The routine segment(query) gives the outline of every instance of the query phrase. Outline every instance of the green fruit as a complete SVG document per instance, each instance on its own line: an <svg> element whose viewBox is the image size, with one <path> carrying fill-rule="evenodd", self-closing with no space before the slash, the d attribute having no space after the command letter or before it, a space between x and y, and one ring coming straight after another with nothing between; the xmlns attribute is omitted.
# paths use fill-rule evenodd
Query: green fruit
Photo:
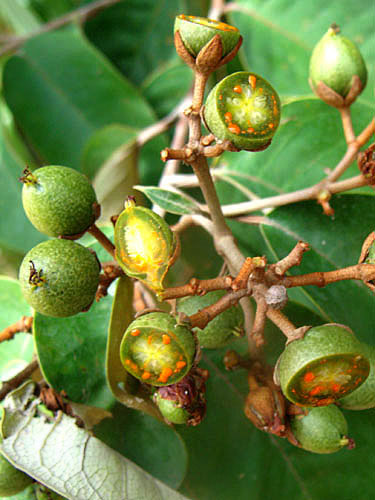
<svg viewBox="0 0 375 500"><path fill-rule="evenodd" d="M362 344L356 339L352 331L345 326L334 324L327 324L309 329L303 338L289 343L280 357L277 370L282 391L287 399L298 405L306 407L311 406L324 406L332 403L353 391L365 381L369 373L370 368L368 359L364 355Z"/></svg>
<svg viewBox="0 0 375 500"><path fill-rule="evenodd" d="M218 348L223 346L235 338L243 333L244 317L242 309L240 305L234 305L217 316L202 330L198 328L193 329L197 336L201 347L210 348ZM225 291L213 291L201 296L190 296L179 300L177 304L177 311L184 313L190 316L202 309L213 304L225 295Z"/></svg>
<svg viewBox="0 0 375 500"><path fill-rule="evenodd" d="M179 31L182 40L186 48L192 56L197 56L201 49L217 34L220 36L223 47L223 56L224 56L231 52L237 44L240 38L240 34L237 28L216 20L193 16L185 15L180 15L176 17L174 28L174 32Z"/></svg>
<svg viewBox="0 0 375 500"><path fill-rule="evenodd" d="M164 418L170 422L176 424L186 424L190 417L190 413L185 409L180 406L178 402L170 399L166 399L162 397L159 392L155 396L154 400Z"/></svg>
<svg viewBox="0 0 375 500"><path fill-rule="evenodd" d="M25 489L29 485L33 482L33 479L20 470L15 467L0 453L0 497L7 497L15 495L19 493Z"/></svg>
<svg viewBox="0 0 375 500"><path fill-rule="evenodd" d="M70 316L82 311L90 306L94 299L99 281L100 266L94 254L80 244L69 240L59 239L53 239L39 244L27 253L20 267L19 278L23 294L27 302L37 311L48 316L63 317Z"/></svg>
<svg viewBox="0 0 375 500"><path fill-rule="evenodd" d="M367 258L365 259L365 263L370 264L375 264L375 243L372 243L369 248Z"/></svg>
<svg viewBox="0 0 375 500"><path fill-rule="evenodd" d="M347 423L343 414L335 405L325 406L326 407L306 409L308 415L297 415L291 419L291 431L303 449L316 453L333 453L348 445L350 446L352 442L347 438Z"/></svg>
<svg viewBox="0 0 375 500"><path fill-rule="evenodd" d="M120 348L120 355L122 363L127 371L143 382L155 386L163 386L174 384L180 380L190 371L195 354L195 341L193 333L185 326L177 324L176 319L172 316L163 312L155 312L145 314L134 320L128 327L123 337Z"/></svg>
<svg viewBox="0 0 375 500"><path fill-rule="evenodd" d="M363 89L367 81L367 70L361 54L355 43L340 34L338 27L332 26L314 48L310 62L310 83L315 92L320 81L344 98L348 95L353 83L353 78L356 74L359 78Z"/></svg>
<svg viewBox="0 0 375 500"><path fill-rule="evenodd" d="M265 149L270 143L280 122L280 101L277 93L267 81L254 73L244 72L238 72L230 75L219 82L210 92L207 98L204 110L204 117L205 123L210 132L220 140L229 140L239 149L254 151Z"/></svg>
<svg viewBox="0 0 375 500"><path fill-rule="evenodd" d="M22 192L23 206L27 216L32 223L40 232L53 237L79 234L87 230L95 221L95 204L97 204L96 194L87 177L75 170L62 166L47 166L38 169L31 173L27 171L21 179L24 184Z"/></svg>
<svg viewBox="0 0 375 500"><path fill-rule="evenodd" d="M338 401L337 404L341 407L352 410L361 410L375 407L375 347L364 344L362 344L363 351L370 363L370 371L368 377L363 384L348 395Z"/></svg>
<svg viewBox="0 0 375 500"><path fill-rule="evenodd" d="M163 289L163 280L168 270L175 260L178 250L178 240L166 222L157 214L148 208L135 205L134 201L130 199L125 203L125 210L121 213L116 222L114 235L116 259L126 274L143 282L159 294Z"/></svg>

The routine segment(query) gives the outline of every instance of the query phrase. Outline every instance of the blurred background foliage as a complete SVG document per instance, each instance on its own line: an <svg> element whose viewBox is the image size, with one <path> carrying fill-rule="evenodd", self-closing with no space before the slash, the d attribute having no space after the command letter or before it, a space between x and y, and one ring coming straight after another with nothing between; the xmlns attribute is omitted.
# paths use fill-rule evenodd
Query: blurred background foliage
<svg viewBox="0 0 375 500"><path fill-rule="evenodd" d="M77 17L63 27L35 34L45 25L93 2L74 0L0 0L0 50L24 36L17 49L1 54L0 190L0 271L10 277L16 277L19 263L26 251L45 238L30 225L22 210L20 175L27 164L31 168L51 164L62 164L84 172L93 182L103 207L103 223L120 210L134 184L157 185L163 168L159 153L171 141L173 127L139 147L138 134L173 111L192 86L192 71L183 65L175 53L173 43L173 25L176 14L208 15L209 0L122 0L85 19ZM204 364L210 371L207 418L200 427L172 430L147 417L117 405L105 392L105 380L102 374L93 394L83 402L112 409L116 424L107 419L95 429L99 438L192 499L206 500L311 499L367 500L375 494L373 477L375 437L373 429L374 410L347 413L351 437L357 441L357 449L328 456L315 455L300 450L279 439L262 434L245 419L242 409L247 387L244 373L226 373L221 360L226 349L204 353ZM375 33L372 0L316 0L312 2L281 0L238 0L230 4L226 20L239 28L245 40L237 58L216 74L209 85L229 72L245 69L261 74L279 91L283 104L282 123L270 149L261 153L226 153L213 165L221 175L217 187L223 205L307 187L322 179L327 168L333 168L346 150L338 112L315 99L307 83L309 58L312 49L333 21L341 26L344 34L357 42L368 66L369 84L353 107L353 124L358 134L374 116ZM273 224L249 225L234 220L229 222L245 255L266 255L270 262L284 256L300 238L312 246L297 273L333 269L356 263L364 237L373 229L373 190L367 188L333 197L334 219L327 218L315 203L307 202L274 210L266 215ZM374 298L362 284L341 282L322 290L309 287L291 292L287 313L297 326L333 321L348 324L362 340L373 344L375 316ZM192 277L206 278L216 276L221 266L208 235L199 228L191 228L182 235L182 257L171 272L171 283L180 284ZM17 301L17 314L26 313L27 305L19 303L17 284L7 278L2 281L0 318L4 326L14 318L9 312ZM27 336L18 338L17 349L0 347L0 366L4 380L14 359L26 363L32 354ZM282 349L282 336L268 324L268 357L273 363ZM106 333L111 297L96 320ZM51 378L58 373L60 360L50 362ZM80 373L72 368L72 385L80 381ZM356 175L358 169L354 163L344 176ZM80 341L83 325L73 325ZM235 348L245 351L247 343L239 341ZM100 348L104 359L104 338ZM60 347L62 359L68 354Z"/></svg>

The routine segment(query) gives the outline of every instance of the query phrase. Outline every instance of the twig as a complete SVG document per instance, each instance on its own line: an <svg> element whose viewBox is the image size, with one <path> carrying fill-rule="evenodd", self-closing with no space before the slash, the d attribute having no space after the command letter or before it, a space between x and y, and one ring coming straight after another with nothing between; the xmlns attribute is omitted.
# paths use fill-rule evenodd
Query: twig
<svg viewBox="0 0 375 500"><path fill-rule="evenodd" d="M115 247L111 241L107 237L98 227L96 224L93 224L88 230L87 232L94 236L107 252L115 259Z"/></svg>
<svg viewBox="0 0 375 500"><path fill-rule="evenodd" d="M344 133L347 144L349 145L354 142L356 138L355 135L351 118L350 107L345 107L343 108L339 108L339 111L341 116L343 128Z"/></svg>
<svg viewBox="0 0 375 500"><path fill-rule="evenodd" d="M287 288L311 285L322 287L334 282L353 279L362 281L365 283L375 280L375 264L359 264L352 266L332 271L322 272L317 272L306 274L286 277L277 284L281 284Z"/></svg>
<svg viewBox="0 0 375 500"><path fill-rule="evenodd" d="M200 280L196 278L192 278L187 284L182 286L176 287L167 288L162 294L162 300L176 299L177 298L193 295L202 295L210 291L219 290L230 290L232 286L233 280L232 276L224 276L211 279L204 280Z"/></svg>
<svg viewBox="0 0 375 500"><path fill-rule="evenodd" d="M33 317L29 316L22 316L22 318L14 324L10 325L0 332L0 343L4 341L11 340L17 333L22 332L27 332L31 330L33 319Z"/></svg>
<svg viewBox="0 0 375 500"><path fill-rule="evenodd" d="M31 376L33 372L37 369L39 365L36 359L29 364L19 373L15 376L7 381L2 382L2 385L0 391L0 401L4 399L7 394L18 387L27 379Z"/></svg>
<svg viewBox="0 0 375 500"><path fill-rule="evenodd" d="M7 53L15 50L22 46L28 40L46 32L52 31L72 22L77 21L84 22L90 17L94 16L102 10L119 2L122 0L99 0L86 6L79 8L52 21L41 26L41 28L25 36L19 37L9 42L0 49L0 57Z"/></svg>

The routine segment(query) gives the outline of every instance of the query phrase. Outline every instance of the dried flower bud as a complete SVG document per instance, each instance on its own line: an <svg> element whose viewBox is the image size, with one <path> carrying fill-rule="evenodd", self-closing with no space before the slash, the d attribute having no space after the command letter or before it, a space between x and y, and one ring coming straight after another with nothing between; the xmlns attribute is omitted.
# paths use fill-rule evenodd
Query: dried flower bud
<svg viewBox="0 0 375 500"><path fill-rule="evenodd" d="M246 416L258 429L281 437L285 437L286 430L285 419L285 401L279 387L275 385L272 379L272 370L261 366L259 363L256 363L249 372L248 379L250 391L246 399L244 411Z"/></svg>
<svg viewBox="0 0 375 500"><path fill-rule="evenodd" d="M165 387L161 387L154 393L154 400L162 414L169 422L177 424L186 424L192 426L198 425L202 420L206 411L206 406L205 393L206 389L205 382L208 377L208 371L195 368L185 377L177 383Z"/></svg>
<svg viewBox="0 0 375 500"><path fill-rule="evenodd" d="M164 220L150 209L136 206L134 200L130 199L125 203L125 210L121 213L116 222L114 235L115 239L116 259L127 275L139 279L159 294L163 289L163 280L168 270L177 257L179 247L177 238Z"/></svg>

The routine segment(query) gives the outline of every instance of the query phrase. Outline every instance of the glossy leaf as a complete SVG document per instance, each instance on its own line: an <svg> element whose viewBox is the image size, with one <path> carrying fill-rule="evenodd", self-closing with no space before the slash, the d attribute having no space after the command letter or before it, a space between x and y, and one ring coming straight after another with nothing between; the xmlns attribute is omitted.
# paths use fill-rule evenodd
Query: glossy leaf
<svg viewBox="0 0 375 500"><path fill-rule="evenodd" d="M193 82L193 73L191 69L185 65L179 60L173 60L165 64L149 75L142 85L142 93L148 100L153 107L159 118L164 117L174 109L186 95L191 87Z"/></svg>
<svg viewBox="0 0 375 500"><path fill-rule="evenodd" d="M28 41L19 53L8 60L4 70L4 92L6 100L32 147L45 163L62 164L79 169L79 161L84 145L93 132L113 122L138 128L142 128L152 123L154 117L153 112L141 96L138 90L123 78L118 72L82 35L78 28L70 27L64 29L43 34ZM22 97L28 95L27 101Z"/></svg>
<svg viewBox="0 0 375 500"><path fill-rule="evenodd" d="M111 411L113 418L105 420L94 429L95 436L124 456L136 463L150 474L174 488L178 488L182 482L186 473L188 457L184 442L177 432L170 426L142 412L131 410L118 403Z"/></svg>
<svg viewBox="0 0 375 500"><path fill-rule="evenodd" d="M31 360L34 348L32 335L25 333L18 333L13 339L2 343L0 350L0 380L6 380L15 375L24 368ZM9 278L1 275L0 280L0 331L8 326L13 324L22 318L22 316L29 316L33 313L30 307L23 298L18 281Z"/></svg>
<svg viewBox="0 0 375 500"><path fill-rule="evenodd" d="M373 101L374 71L375 55L373 49L375 38L372 19L368 14L372 7L372 0L366 0L362 2L334 0L328 3L323 0L308 3L300 2L288 2L288 0L265 1L261 0L238 0L234 6L242 10L230 14L230 22L239 29L244 38L243 49L243 60L247 69L255 71L270 81L281 96L290 96L312 94L308 82L309 61L313 48L333 22L339 25L346 36L354 40L358 45L371 73L367 86L359 100L370 106Z"/></svg>
<svg viewBox="0 0 375 500"><path fill-rule="evenodd" d="M178 192L156 187L148 186L140 186L138 185L133 187L145 194L151 202L156 204L160 207L168 212L180 215L189 215L195 213L200 213L201 211L197 202L192 198L181 192Z"/></svg>
<svg viewBox="0 0 375 500"><path fill-rule="evenodd" d="M129 0L125 4L121 2L107 9L93 19L86 23L85 30L88 38L102 50L130 80L139 84L156 68L175 55L173 40L173 25L175 16L191 8L190 2L180 0L172 2L163 0L156 3L152 0Z"/></svg>
<svg viewBox="0 0 375 500"><path fill-rule="evenodd" d="M21 469L55 491L72 500L80 500L108 498L115 500L131 500L137 498L155 498L155 500L181 500L185 498L151 476L100 441L85 430L77 426L74 419L62 413L53 420L41 418L35 405L29 405L34 396L27 390L33 389L33 384L26 384L8 397L4 404L5 410L1 428L2 438L1 449L5 456ZM26 408L28 404L28 409L24 411L15 408ZM69 436L69 445L67 448L67 436Z"/></svg>

